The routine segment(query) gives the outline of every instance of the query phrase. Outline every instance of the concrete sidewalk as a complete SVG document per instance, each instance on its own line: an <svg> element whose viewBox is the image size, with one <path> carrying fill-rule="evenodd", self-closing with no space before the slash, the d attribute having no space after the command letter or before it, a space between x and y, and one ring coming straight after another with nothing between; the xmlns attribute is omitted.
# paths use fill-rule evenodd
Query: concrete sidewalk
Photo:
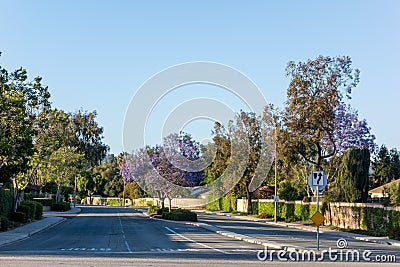
<svg viewBox="0 0 400 267"><path fill-rule="evenodd" d="M13 229L5 232L0 232L0 247L29 237L39 232L61 223L67 219L59 216L67 214L75 214L80 212L82 210L79 208L73 208L69 211L65 212L44 212L43 215L44 216L42 220L36 221Z"/></svg>

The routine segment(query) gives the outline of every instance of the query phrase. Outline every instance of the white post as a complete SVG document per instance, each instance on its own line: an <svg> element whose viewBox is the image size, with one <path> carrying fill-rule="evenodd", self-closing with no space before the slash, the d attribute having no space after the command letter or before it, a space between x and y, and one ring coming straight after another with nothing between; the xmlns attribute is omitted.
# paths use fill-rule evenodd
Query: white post
<svg viewBox="0 0 400 267"><path fill-rule="evenodd" d="M319 185L316 186L317 192L317 213L319 210ZM317 226L317 251L319 251L319 242L320 244L319 239L319 226Z"/></svg>

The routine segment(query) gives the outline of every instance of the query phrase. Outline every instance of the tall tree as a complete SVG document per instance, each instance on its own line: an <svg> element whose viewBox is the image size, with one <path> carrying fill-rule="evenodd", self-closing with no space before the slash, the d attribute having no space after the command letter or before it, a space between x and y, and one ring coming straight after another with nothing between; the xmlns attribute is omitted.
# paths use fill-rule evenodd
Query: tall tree
<svg viewBox="0 0 400 267"><path fill-rule="evenodd" d="M97 115L96 111L90 112L79 111L71 115L70 120L70 132L75 136L71 141L70 147L77 147L78 151L84 154L86 159L91 166L95 166L101 163L102 160L106 157L109 147L103 143L103 128L99 126L95 119Z"/></svg>
<svg viewBox="0 0 400 267"><path fill-rule="evenodd" d="M335 155L337 151L337 146L335 138L335 111L345 95L349 98L352 90L359 82L359 71L351 69L351 59L345 56L336 58L319 56L315 59L302 63L289 62L286 69L287 75L291 77L291 81L287 93L287 99L284 120L284 126L289 136L290 141L289 143L293 151L298 154L321 170L323 161Z"/></svg>
<svg viewBox="0 0 400 267"><path fill-rule="evenodd" d="M389 151L385 145L382 145L376 152L373 158L372 165L371 188L375 188L400 178L400 165L399 154L396 148Z"/></svg>
<svg viewBox="0 0 400 267"><path fill-rule="evenodd" d="M368 192L370 157L370 153L368 149L351 148L344 153L342 161L340 166L336 189L338 192L337 196L339 201L348 202L366 202L368 196Z"/></svg>
<svg viewBox="0 0 400 267"><path fill-rule="evenodd" d="M22 184L27 184L27 177L21 174L29 168L29 157L33 155L33 137L37 131L36 127L38 115L43 111L48 110L50 106L48 88L41 83L42 77L37 77L32 81L28 81L27 71L22 68L10 73L0 65L0 141L1 145L0 150L0 180L5 181L11 179L14 190L14 210L16 209Z"/></svg>
<svg viewBox="0 0 400 267"><path fill-rule="evenodd" d="M77 148L72 147L67 147L63 146L56 151L52 153L49 159L47 168L45 169L44 174L48 182L55 182L57 185L56 201L60 201L63 188L72 185L74 182L75 177L79 172L84 159L84 155L78 152Z"/></svg>

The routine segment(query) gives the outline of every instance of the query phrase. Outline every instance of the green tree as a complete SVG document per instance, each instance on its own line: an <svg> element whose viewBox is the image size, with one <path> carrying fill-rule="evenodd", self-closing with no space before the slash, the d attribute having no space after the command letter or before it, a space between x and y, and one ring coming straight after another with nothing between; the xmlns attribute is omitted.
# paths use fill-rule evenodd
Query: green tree
<svg viewBox="0 0 400 267"><path fill-rule="evenodd" d="M100 175L102 179L102 188L101 190L104 195L112 197L117 197L123 190L123 181L120 172L118 164L118 159L112 154L110 154L103 163L93 168L94 173L96 173Z"/></svg>
<svg viewBox="0 0 400 267"><path fill-rule="evenodd" d="M400 164L398 152L396 149L393 149L389 152L388 148L383 144L377 151L374 156L372 163L372 167L371 188L375 188L390 182L396 179L400 178L399 167Z"/></svg>
<svg viewBox="0 0 400 267"><path fill-rule="evenodd" d="M56 201L60 201L63 188L64 188L73 184L75 177L81 169L82 164L84 160L84 155L78 152L77 148L72 147L66 147L64 146L53 152L49 159L47 167L43 172L43 173L47 180L47 182L55 182L57 185Z"/></svg>
<svg viewBox="0 0 400 267"><path fill-rule="evenodd" d="M36 132L36 128L37 118L40 112L47 110L50 106L48 88L41 84L42 78L37 76L33 81L28 81L27 71L22 68L10 73L0 65L0 165L1 181L6 181L11 180L14 191L14 201L13 205L16 210L20 196L20 191L28 184L29 178L23 174L29 167L29 157L33 155L34 151L33 146L33 137Z"/></svg>
<svg viewBox="0 0 400 267"><path fill-rule="evenodd" d="M74 135L69 145L72 147L76 147L80 153L84 154L86 159L90 166L95 166L101 163L106 156L109 149L109 147L103 143L103 128L99 126L96 120L97 115L96 111L90 112L79 111L73 114L70 114L70 132Z"/></svg>
<svg viewBox="0 0 400 267"><path fill-rule="evenodd" d="M145 191L136 183L138 182L127 182L125 188L125 197L130 199L134 199L147 197L147 195Z"/></svg>
<svg viewBox="0 0 400 267"><path fill-rule="evenodd" d="M81 196L82 197L87 196L89 199L89 204L93 204L93 195L94 195L100 192L102 185L102 178L100 174L96 173L91 169L88 169L81 172L81 173L77 175L77 188L78 192Z"/></svg>
<svg viewBox="0 0 400 267"><path fill-rule="evenodd" d="M287 93L287 99L284 117L284 128L288 135L288 146L295 154L299 154L307 161L321 169L324 161L337 153L337 147L335 141L335 111L341 102L344 94L349 98L353 87L354 88L359 81L359 71L351 69L351 59L348 57L339 57L335 58L318 56L315 60L309 60L305 63L299 62L300 63L289 62L286 69L287 75L291 77L291 81Z"/></svg>
<svg viewBox="0 0 400 267"><path fill-rule="evenodd" d="M368 195L368 191L370 159L370 153L368 149L353 148L346 151L343 156L339 169L338 177L336 182L334 186L336 190L337 194L337 200L347 202L366 202Z"/></svg>

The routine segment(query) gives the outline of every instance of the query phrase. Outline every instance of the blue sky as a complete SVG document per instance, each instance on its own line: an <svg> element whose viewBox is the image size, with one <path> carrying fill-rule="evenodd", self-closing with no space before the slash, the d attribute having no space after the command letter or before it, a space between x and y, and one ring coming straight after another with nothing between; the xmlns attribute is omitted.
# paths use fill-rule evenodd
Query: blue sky
<svg viewBox="0 0 400 267"><path fill-rule="evenodd" d="M125 112L134 93L149 77L170 66L191 61L212 61L232 66L250 77L259 87L268 101L282 107L285 100L288 83L284 70L288 61L302 61L322 55L329 56L348 55L353 59L353 66L361 70L361 82L354 91L351 103L368 122L377 138L377 143L400 148L400 125L397 121L400 93L398 82L400 55L400 1L329 1L257 1L244 3L237 1L129 1L0 1L0 49L3 53L0 64L11 70L21 66L27 69L31 77L38 75L42 76L52 95L53 106L68 111L75 111L80 108L98 111L98 120L105 130L105 141L111 148L111 153L119 153L122 149L122 131ZM193 92L201 91L204 97L210 90L190 87L180 93L166 97L160 105L157 114L167 113L177 100L193 97ZM209 132L209 123L202 121L187 127L196 138L203 139ZM213 97L231 101L234 108L240 108L235 99L217 91ZM153 125L162 125L160 117L154 116Z"/></svg>

